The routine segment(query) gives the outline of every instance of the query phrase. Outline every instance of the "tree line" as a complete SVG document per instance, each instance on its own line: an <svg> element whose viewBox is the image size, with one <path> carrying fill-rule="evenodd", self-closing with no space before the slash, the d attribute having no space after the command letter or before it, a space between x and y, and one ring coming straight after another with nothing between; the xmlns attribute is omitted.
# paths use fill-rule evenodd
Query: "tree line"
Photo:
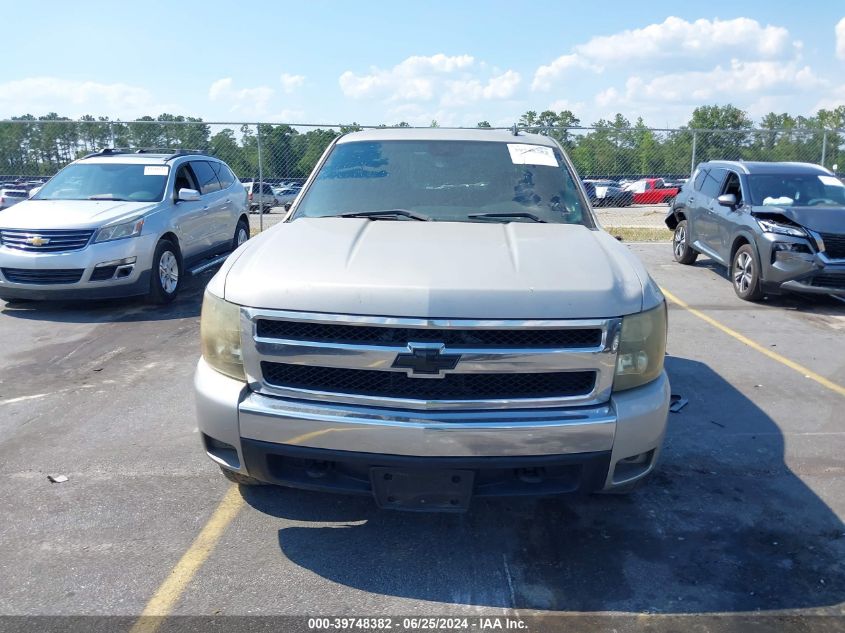
<svg viewBox="0 0 845 633"><path fill-rule="evenodd" d="M527 111L518 120L520 127L556 138L566 148L581 175L587 176L688 175L692 163L712 159L795 160L834 165L842 161L845 106L819 111L812 118L770 112L756 124L746 112L732 105L709 105L696 108L686 125L674 130L653 130L640 117L633 123L620 113L611 119L601 119L585 127L572 111ZM200 118L163 114L156 117L147 116L128 122L87 115L75 120L52 113L42 116L24 115L0 124L0 174L41 175L48 176L76 158L104 147L148 148L184 148L208 152L226 161L240 178L259 176L259 153L262 176L272 179L303 179L310 173L325 148L340 134L361 129L358 124L305 131L290 125L244 125L237 129L224 128L212 134L212 128ZM480 128L491 127L487 120L476 124ZM394 127L409 127L408 123L400 122Z"/></svg>

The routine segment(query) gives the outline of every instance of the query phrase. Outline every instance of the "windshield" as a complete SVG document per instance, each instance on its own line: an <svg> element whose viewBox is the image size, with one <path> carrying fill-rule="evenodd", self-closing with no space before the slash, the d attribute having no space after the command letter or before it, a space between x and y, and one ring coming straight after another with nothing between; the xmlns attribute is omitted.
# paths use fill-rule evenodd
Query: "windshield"
<svg viewBox="0 0 845 633"><path fill-rule="evenodd" d="M296 217L320 217L398 209L424 216L435 221L549 222L593 225L578 194L578 189L558 150L547 146L478 141L386 141L382 142L349 142L336 145L298 205ZM387 216L397 220L399 214Z"/></svg>
<svg viewBox="0 0 845 633"><path fill-rule="evenodd" d="M161 164L153 165L117 163L76 163L68 166L47 182L33 198L37 200L82 200L93 199L150 202L162 200L170 167Z"/></svg>
<svg viewBox="0 0 845 633"><path fill-rule="evenodd" d="M837 177L821 174L758 174L748 176L752 205L794 206L845 206L845 186Z"/></svg>

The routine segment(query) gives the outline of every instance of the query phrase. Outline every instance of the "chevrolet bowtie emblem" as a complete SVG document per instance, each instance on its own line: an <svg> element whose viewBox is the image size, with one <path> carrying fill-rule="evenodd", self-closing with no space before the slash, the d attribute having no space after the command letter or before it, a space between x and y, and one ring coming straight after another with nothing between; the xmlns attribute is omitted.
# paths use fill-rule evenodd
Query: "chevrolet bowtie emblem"
<svg viewBox="0 0 845 633"><path fill-rule="evenodd" d="M443 353L445 345L441 343L408 343L408 352L398 354L391 367L398 369L404 369L409 377L443 378L445 370L454 370L461 358L460 354L449 354Z"/></svg>
<svg viewBox="0 0 845 633"><path fill-rule="evenodd" d="M25 243L31 246L40 247L50 243L50 239L35 235L26 238Z"/></svg>

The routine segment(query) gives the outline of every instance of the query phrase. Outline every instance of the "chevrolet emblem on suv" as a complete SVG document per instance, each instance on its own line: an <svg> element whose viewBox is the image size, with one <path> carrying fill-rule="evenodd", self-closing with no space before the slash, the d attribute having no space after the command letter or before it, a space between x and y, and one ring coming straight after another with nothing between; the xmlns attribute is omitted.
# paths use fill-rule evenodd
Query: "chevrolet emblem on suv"
<svg viewBox="0 0 845 633"><path fill-rule="evenodd" d="M45 238L38 235L31 236L25 239L25 243L31 246L40 247L49 244L51 240L49 238Z"/></svg>

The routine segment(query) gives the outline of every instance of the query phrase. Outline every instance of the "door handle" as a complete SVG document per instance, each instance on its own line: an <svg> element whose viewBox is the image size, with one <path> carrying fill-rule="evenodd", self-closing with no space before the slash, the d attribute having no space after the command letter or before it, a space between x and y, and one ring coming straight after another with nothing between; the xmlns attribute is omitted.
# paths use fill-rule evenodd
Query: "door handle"
<svg viewBox="0 0 845 633"><path fill-rule="evenodd" d="M695 201L696 200L692 197L691 197L689 198L688 199L688 204L692 205Z"/></svg>
<svg viewBox="0 0 845 633"><path fill-rule="evenodd" d="M203 207L203 210L206 211L209 209L209 206L207 205Z"/></svg>

